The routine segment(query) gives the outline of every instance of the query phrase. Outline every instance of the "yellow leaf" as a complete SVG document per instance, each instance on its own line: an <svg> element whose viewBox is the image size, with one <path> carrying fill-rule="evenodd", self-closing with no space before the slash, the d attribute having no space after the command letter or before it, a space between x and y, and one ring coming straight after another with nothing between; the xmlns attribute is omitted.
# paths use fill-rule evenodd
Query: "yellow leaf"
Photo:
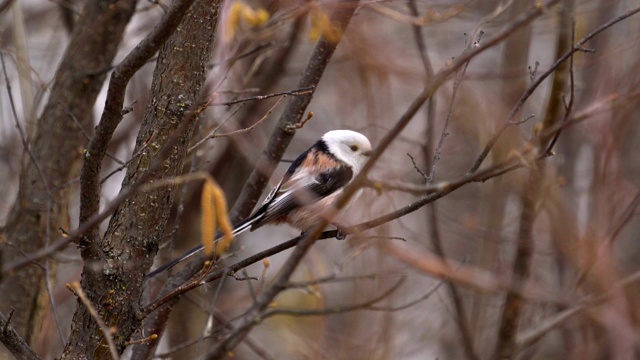
<svg viewBox="0 0 640 360"><path fill-rule="evenodd" d="M239 26L239 20L242 9L243 4L240 2L235 2L231 7L228 15L225 22L225 32L224 41L227 42L231 41L234 37L237 30Z"/></svg>
<svg viewBox="0 0 640 360"><path fill-rule="evenodd" d="M225 36L224 38L225 42L231 41L240 28L242 21L252 27L257 27L262 25L268 21L270 17L269 12L264 9L259 9L255 10L248 5L240 1L237 1L231 6L225 22Z"/></svg>
<svg viewBox="0 0 640 360"><path fill-rule="evenodd" d="M211 181L207 180L203 186L201 197L201 241L206 256L212 256L216 230L215 215L215 210L213 204L213 200L216 186Z"/></svg>
<svg viewBox="0 0 640 360"><path fill-rule="evenodd" d="M270 15L267 11L263 9L253 10L247 6L244 11L242 15L243 15L243 20L253 27L257 27L262 25L269 20Z"/></svg>
<svg viewBox="0 0 640 360"><path fill-rule="evenodd" d="M233 228L230 221L228 217L227 205L226 200L224 194L220 188L216 186L214 189L214 200L217 218L217 222L220 227L223 237L216 248L216 255L220 255L227 251L233 240Z"/></svg>
<svg viewBox="0 0 640 360"><path fill-rule="evenodd" d="M309 39L313 41L317 41L321 37L328 41L336 43L339 39L341 34L340 30L337 27L333 25L327 13L319 9L315 8L310 13L311 28L309 35Z"/></svg>

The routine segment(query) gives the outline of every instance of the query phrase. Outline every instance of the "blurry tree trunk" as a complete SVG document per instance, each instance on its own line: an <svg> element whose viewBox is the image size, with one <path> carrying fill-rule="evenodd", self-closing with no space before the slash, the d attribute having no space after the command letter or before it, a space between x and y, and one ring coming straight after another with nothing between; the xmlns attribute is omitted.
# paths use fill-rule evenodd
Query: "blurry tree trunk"
<svg viewBox="0 0 640 360"><path fill-rule="evenodd" d="M197 117L193 115L200 105L200 90L205 80L206 65L210 58L218 19L220 1L210 1L200 0L193 5L181 24L160 50L152 82L152 92L137 139L134 154L143 151L129 166L122 185L123 189L139 181L154 164L158 157L169 154L153 174L150 181L173 177L182 173L186 152ZM160 240L164 234L176 189L176 185L137 193L122 203L112 217L104 237L97 246L98 254L91 250L83 249L82 254L85 262L82 279L83 288L107 325L117 331L113 336L119 354L123 351L128 341L141 324L141 320L137 315L144 282L144 277L152 263ZM83 305L79 303L73 318L71 335L62 359L94 358L99 359L110 358L105 338L95 321Z"/></svg>
<svg viewBox="0 0 640 360"><path fill-rule="evenodd" d="M507 201L514 190L514 182L517 174L507 174L506 176L497 178L491 185L490 194L484 197L483 205L487 210L483 219L485 223L478 263L481 268L492 270L494 266L504 221ZM526 67L528 61L531 38L531 26L526 26L517 31L505 41L502 56L502 68L509 72L519 71L521 75L511 80L502 82L502 100L497 104L503 108L496 110L498 122L503 122L509 111L527 87ZM492 149L492 158L494 164L506 160L511 151L519 146L521 135L520 127L508 127ZM478 335L486 331L482 328L487 325L484 317L487 313L490 298L487 294L477 293L473 300L473 305L471 313L471 326ZM530 6L530 2L525 0L516 0L512 6L510 16L512 17L523 12ZM476 336L477 345L486 344L480 336Z"/></svg>
<svg viewBox="0 0 640 360"><path fill-rule="evenodd" d="M82 158L84 139L79 126L89 131L93 128L91 112L97 96L102 86L109 67L116 53L125 28L135 8L136 0L88 1L85 7L55 76L48 102L36 125L35 137L30 140L33 157L25 156L26 163L21 176L19 195L11 210L6 229L6 241L2 243L3 261L15 259L37 250L56 238L60 228L68 229L69 180L76 176L79 163ZM2 283L0 290L0 311L7 314L12 306L16 310L11 324L30 344L37 345L43 318L49 306L45 285L45 274L42 268L32 265L18 271Z"/></svg>
<svg viewBox="0 0 640 360"><path fill-rule="evenodd" d="M558 181L547 181L544 202L544 211L551 220L551 241L558 254L555 260L557 267L558 291L562 291L575 280L575 274L567 270L580 266L574 250L578 240L578 230L575 213L571 211L572 207L567 204L567 200L575 196L562 196L562 192ZM566 109L564 105L576 100L570 90L570 62L566 62L560 66L554 75L551 92L544 121L544 128L552 126L554 122L562 120L565 116ZM573 180L573 176L578 146L582 141L577 139L575 130L564 131L556 149L564 144L569 146L562 149L563 161L560 166L550 163L546 165L548 177L553 179L564 173ZM566 0L560 9L558 38L556 44L556 59L571 49L574 41L572 37L575 17L575 0ZM571 354L576 347L583 348L580 344L584 340L565 327L562 332L566 354ZM566 186L565 192L576 194L575 189L571 186ZM557 311L566 310L567 306L559 305ZM549 139L541 139L543 144L547 143Z"/></svg>
<svg viewBox="0 0 640 360"><path fill-rule="evenodd" d="M529 167L527 178L521 187L520 199L522 204L516 249L512 271L512 276L516 276L520 281L527 281L532 271L531 267L534 257L534 250L537 245L534 235L534 225L539 211L538 204L543 198L550 203L558 200L550 189L547 179L552 178L555 172L550 164L542 163ZM520 293L508 291L505 300L498 332L498 341L494 355L496 359L508 359L515 358L518 350L514 346L516 337L526 301ZM569 62L564 62L553 75L552 86L547 106L541 123L540 132L553 127L562 120L571 108L570 104L573 100L565 93L569 87ZM572 1L566 1L560 13L558 38L556 44L556 58L568 51L571 46L572 14L573 10ZM534 139L539 153L545 152L552 140L551 135ZM564 221L554 218L567 228L571 227L570 217L565 217ZM566 101L567 107L563 106L563 97ZM557 231L554 235L561 236ZM562 240L566 240L563 235Z"/></svg>

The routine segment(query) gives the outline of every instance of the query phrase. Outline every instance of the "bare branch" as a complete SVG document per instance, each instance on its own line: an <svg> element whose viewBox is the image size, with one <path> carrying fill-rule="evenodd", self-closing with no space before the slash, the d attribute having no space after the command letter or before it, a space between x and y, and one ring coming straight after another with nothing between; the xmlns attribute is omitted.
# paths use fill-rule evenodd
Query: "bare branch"
<svg viewBox="0 0 640 360"><path fill-rule="evenodd" d="M247 128L236 130L230 132L219 134L217 132L218 128L204 138L188 149L188 154L192 153L196 149L208 140L216 138L232 136L238 134L248 132L254 129L268 118L279 104L287 97L285 95L279 99L259 120Z"/></svg>
<svg viewBox="0 0 640 360"><path fill-rule="evenodd" d="M13 310L12 310L7 320L1 312L0 315L0 326L2 326L0 333L0 340L4 346L6 346L17 359L24 360L39 360L41 359L22 338L10 324L13 314Z"/></svg>
<svg viewBox="0 0 640 360"><path fill-rule="evenodd" d="M337 314L359 310L366 310L372 308L374 305L383 300L392 294L403 284L406 279L403 275L394 285L378 296L360 303L357 303L334 307L317 309L303 309L281 308L276 307L266 311L263 314L265 318L277 315L304 316L313 316Z"/></svg>
<svg viewBox="0 0 640 360"><path fill-rule="evenodd" d="M267 99L274 97L290 95L293 96L307 95L312 93L315 89L314 84L309 86L303 87L298 89L285 91L264 95L258 95L225 102L219 103L210 103L209 106L227 106L239 103L250 101L262 100Z"/></svg>
<svg viewBox="0 0 640 360"><path fill-rule="evenodd" d="M531 328L526 330L519 334L516 340L516 349L523 349L530 346L540 340L551 331L560 326L577 315L595 306L597 306L610 299L613 295L615 291L621 288L625 288L635 284L640 280L640 272L636 272L629 275L615 284L608 292L597 297L584 299L581 303L551 316L541 321Z"/></svg>
<svg viewBox="0 0 640 360"><path fill-rule="evenodd" d="M32 151L27 140L27 137L20 123L16 109L11 87L11 83L8 76L4 56L4 51L0 51L0 60L2 64L2 69L12 114L14 119L14 122L24 149L27 153L32 162L33 165L36 169L43 187L50 198L51 193L48 182L38 161Z"/></svg>

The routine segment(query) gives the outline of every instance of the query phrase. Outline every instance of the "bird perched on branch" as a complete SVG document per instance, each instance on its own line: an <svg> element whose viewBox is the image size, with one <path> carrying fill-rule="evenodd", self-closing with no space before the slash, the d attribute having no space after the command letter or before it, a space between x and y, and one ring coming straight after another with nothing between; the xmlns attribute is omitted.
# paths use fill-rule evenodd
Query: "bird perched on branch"
<svg viewBox="0 0 640 360"><path fill-rule="evenodd" d="M357 132L348 130L335 130L326 133L311 147L297 157L276 187L272 190L258 210L234 227L233 236L239 235L247 230L253 231L267 224L277 224L286 223L305 232L318 222L320 218L328 218L331 222L339 215L332 206L344 188L361 170L371 153L371 145L367 137ZM171 268L202 250L201 244L178 258L161 266L146 276L151 277Z"/></svg>

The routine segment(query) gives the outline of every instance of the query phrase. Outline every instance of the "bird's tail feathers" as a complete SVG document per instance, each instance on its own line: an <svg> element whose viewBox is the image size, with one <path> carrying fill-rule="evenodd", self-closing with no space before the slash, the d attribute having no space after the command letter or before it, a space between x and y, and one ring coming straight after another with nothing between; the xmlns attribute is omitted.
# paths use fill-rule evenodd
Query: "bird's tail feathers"
<svg viewBox="0 0 640 360"><path fill-rule="evenodd" d="M148 274L147 273L146 278L151 278L162 272L166 271L170 269L181 262L187 259L201 251L203 248L202 244L195 247L189 250L184 254L177 258L167 263L162 265Z"/></svg>
<svg viewBox="0 0 640 360"><path fill-rule="evenodd" d="M256 217L250 217L242 221L234 227L234 229L232 233L235 237L236 236L250 229L253 224L257 219ZM219 236L217 236L215 241L219 240Z"/></svg>
<svg viewBox="0 0 640 360"><path fill-rule="evenodd" d="M161 273L170 269L180 263L186 260L200 252L203 248L203 245L198 245L185 253L179 257L167 263L162 265L153 271L146 275L146 278L151 278ZM252 224L259 218L256 217L250 217L237 224L232 232L233 236L236 236L250 229ZM217 232L215 241L222 239L222 234L219 232Z"/></svg>

